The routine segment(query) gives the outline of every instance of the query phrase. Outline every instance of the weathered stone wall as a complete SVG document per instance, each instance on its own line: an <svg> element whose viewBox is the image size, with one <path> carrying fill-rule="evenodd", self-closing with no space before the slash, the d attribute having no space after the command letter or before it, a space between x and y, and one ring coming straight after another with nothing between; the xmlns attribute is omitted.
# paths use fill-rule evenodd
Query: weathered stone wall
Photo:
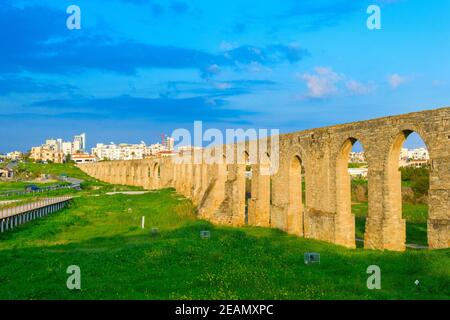
<svg viewBox="0 0 450 320"><path fill-rule="evenodd" d="M406 234L405 221L402 217L401 185L398 167L399 154L404 140L412 132L418 133L426 143L431 157L428 229L429 248L450 248L450 108L438 109L291 133L279 136L279 168L272 174L267 176L265 169L271 165L270 151L253 161L251 197L248 202L248 224L257 226L274 227L299 236L326 241L355 248L355 219L351 212L350 182L347 170L348 156L354 141L360 141L364 148L369 169L368 176L368 194L369 210L366 222L365 248L404 251ZM86 173L101 180L117 184L137 185L149 189L173 187L180 193L191 198L198 209L199 216L217 223L237 226L245 224L245 165L236 161L241 152L245 152L247 158L251 152L248 142L223 147L223 154L229 147L235 153L234 162L229 164L212 164L195 162L192 157L165 158L130 161L114 161L79 165ZM212 149L205 149L194 156L203 160ZM306 201L302 201L302 178L305 182Z"/></svg>

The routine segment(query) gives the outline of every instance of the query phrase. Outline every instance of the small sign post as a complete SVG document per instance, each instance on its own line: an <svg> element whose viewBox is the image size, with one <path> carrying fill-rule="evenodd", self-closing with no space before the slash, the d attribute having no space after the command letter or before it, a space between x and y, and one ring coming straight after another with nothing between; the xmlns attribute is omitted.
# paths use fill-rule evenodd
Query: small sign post
<svg viewBox="0 0 450 320"><path fill-rule="evenodd" d="M155 237L156 236L159 234L159 228L155 227L154 226L151 230L151 236Z"/></svg>
<svg viewBox="0 0 450 320"><path fill-rule="evenodd" d="M304 260L305 264L309 264L318 263L320 264L320 255L319 253L309 252L304 254Z"/></svg>
<svg viewBox="0 0 450 320"><path fill-rule="evenodd" d="M200 231L200 235L201 239L210 239L210 231L202 230L204 231Z"/></svg>

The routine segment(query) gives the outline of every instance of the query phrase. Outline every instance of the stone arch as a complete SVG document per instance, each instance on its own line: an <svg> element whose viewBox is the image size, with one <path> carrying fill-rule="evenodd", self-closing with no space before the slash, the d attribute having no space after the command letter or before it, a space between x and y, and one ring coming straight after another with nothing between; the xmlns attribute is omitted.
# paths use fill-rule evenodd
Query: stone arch
<svg viewBox="0 0 450 320"><path fill-rule="evenodd" d="M297 153L290 157L288 178L288 192L289 196L288 201L287 222L287 232L301 236L304 236L303 214L302 186L302 169L303 163L300 155Z"/></svg>
<svg viewBox="0 0 450 320"><path fill-rule="evenodd" d="M355 218L352 212L351 203L352 205L351 194L351 182L348 168L349 156L354 144L359 141L363 147L364 151L367 152L362 141L354 136L350 136L344 140L339 149L336 156L335 168L336 170L336 200L335 235L335 242L344 246L352 248L356 247L355 230Z"/></svg>
<svg viewBox="0 0 450 320"><path fill-rule="evenodd" d="M143 187L146 189L151 189L153 176L152 171L152 163L150 162L145 162L143 170L144 182L145 186Z"/></svg>
<svg viewBox="0 0 450 320"><path fill-rule="evenodd" d="M147 167L147 171L146 173L148 178L152 178L153 177L152 168L151 166L147 166L146 169Z"/></svg>
<svg viewBox="0 0 450 320"><path fill-rule="evenodd" d="M153 188L156 189L160 188L160 186L161 170L160 165L157 161L153 166Z"/></svg>
<svg viewBox="0 0 450 320"><path fill-rule="evenodd" d="M240 185L242 205L240 209L244 218L244 224L248 225L249 221L249 204L251 200L252 194L252 168L253 164L250 164L250 174L247 174L247 167L250 160L250 156L248 151L244 149L243 154L243 163L238 164L238 172L237 177L240 181Z"/></svg>
<svg viewBox="0 0 450 320"><path fill-rule="evenodd" d="M393 136L389 148L385 163L384 186L384 215L383 219L385 224L384 233L386 236L384 245L386 249L401 251L405 250L406 244L406 221L403 217L402 189L401 184L401 173L399 169L399 160L402 147L408 136L414 133L418 134L425 144L430 156L430 164L433 160L433 153L428 142L426 137L420 128L411 129L407 128L402 130ZM433 174L433 164L430 167L430 178ZM432 187L433 179L430 179L430 186L429 191ZM429 205L429 212L430 210L431 202ZM427 236L430 237L429 231Z"/></svg>
<svg viewBox="0 0 450 320"><path fill-rule="evenodd" d="M270 169L270 154L267 152L259 155L258 163L254 167L252 174L252 196L249 205L249 224L252 224L265 227L270 226L271 218L270 214L271 210L270 205L271 198L270 185L271 178ZM254 222L252 223L252 217L254 217Z"/></svg>

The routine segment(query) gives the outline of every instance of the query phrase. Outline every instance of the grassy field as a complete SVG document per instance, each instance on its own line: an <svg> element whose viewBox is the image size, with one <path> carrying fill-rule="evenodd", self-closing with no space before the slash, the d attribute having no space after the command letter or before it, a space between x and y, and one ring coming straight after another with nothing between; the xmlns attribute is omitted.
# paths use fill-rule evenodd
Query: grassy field
<svg viewBox="0 0 450 320"><path fill-rule="evenodd" d="M383 252L358 249L351 250L323 242L298 238L273 229L252 227L236 228L215 226L205 221L196 219L191 203L171 190L160 190L141 195L105 195L115 187L92 180L90 187L78 193L70 207L51 216L31 222L10 232L0 234L0 299L450 299L450 250L409 250L405 253ZM66 268L72 264L81 267L81 291L73 291L66 289ZM373 263L381 267L382 290L368 290L366 268ZM321 253L321 263L316 265L304 265L303 254L312 251ZM211 239L203 240L199 237L200 230L211 230ZM161 233L153 237L149 230L157 226ZM142 215L146 217L145 229L140 228ZM422 285L418 289L413 282L418 279ZM120 190L137 189L120 186Z"/></svg>
<svg viewBox="0 0 450 320"><path fill-rule="evenodd" d="M49 164L45 164L30 162L25 163L19 163L19 170L28 172L36 175L45 174L56 176L62 175L63 174L72 178L76 178L81 179L88 181L92 181L96 180L90 177L80 170L72 163L66 164L59 164L55 163Z"/></svg>
<svg viewBox="0 0 450 320"><path fill-rule="evenodd" d="M427 246L427 226L428 206L425 204L419 204L403 203L403 213L402 217L406 220L406 242L416 244ZM355 221L356 237L363 239L364 238L365 222L368 210L368 203L366 202L352 204L352 211L355 215Z"/></svg>
<svg viewBox="0 0 450 320"><path fill-rule="evenodd" d="M60 182L34 182L36 181L30 182L31 181L25 182L20 182L22 181L14 182L8 182L0 181L0 192L2 191L15 190L24 190L26 186L33 185L35 185L39 187L45 187L57 185L62 185L66 183Z"/></svg>

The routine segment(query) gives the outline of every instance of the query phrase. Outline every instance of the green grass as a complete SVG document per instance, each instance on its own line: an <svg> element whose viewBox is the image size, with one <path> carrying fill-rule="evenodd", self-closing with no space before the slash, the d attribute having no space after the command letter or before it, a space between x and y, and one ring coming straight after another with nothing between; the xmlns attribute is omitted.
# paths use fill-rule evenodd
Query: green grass
<svg viewBox="0 0 450 320"><path fill-rule="evenodd" d="M167 189L140 195L104 195L115 186L100 184L79 192L69 208L44 218L33 221L7 233L0 234L0 299L450 299L450 250L408 250L404 253L386 252L358 249L352 250L324 242L299 238L274 229L252 227L236 228L219 226L197 219L190 201ZM66 289L67 268L70 264L81 267L81 291L73 291ZM374 264L381 267L381 290L367 290L367 266ZM304 252L320 252L321 264L305 266L303 259ZM199 234L201 230L211 230L211 240L201 240ZM158 227L161 235L151 236L151 227ZM142 215L146 216L146 229L140 229ZM360 204L358 216L364 216L364 204ZM422 283L419 290L413 283L417 279ZM420 213L413 213L420 220Z"/></svg>
<svg viewBox="0 0 450 320"><path fill-rule="evenodd" d="M79 169L76 165L72 163L62 164L57 164L53 163L49 164L45 164L32 162L25 162L18 165L20 171L26 171L35 175L46 174L50 175L57 176L64 174L72 178L76 178L88 181L95 181L95 179L89 176Z"/></svg>
<svg viewBox="0 0 450 320"><path fill-rule="evenodd" d="M31 162L19 163L19 169L20 175L32 176L37 177L43 174L47 174L56 178L57 177L63 174L71 178L75 178L83 180L82 185L82 191L78 191L73 189L66 189L46 191L41 193L33 193L17 196L0 198L0 201L3 200L19 199L31 201L46 197L69 195L74 195L79 196L87 194L102 194L113 191L119 191L142 190L141 187L117 185L112 185L98 180L89 176L82 171L73 163L61 164L43 164ZM0 182L0 191L13 190L18 190L23 189L26 185L35 184L41 187L46 185L63 184L68 184L65 182L45 183L23 182Z"/></svg>
<svg viewBox="0 0 450 320"><path fill-rule="evenodd" d="M352 204L352 212L354 213L355 217L355 228L356 238L363 239L364 239L365 226L365 222L368 210L368 204L367 202L363 202L361 203L356 203ZM363 243L357 243L357 245L361 247Z"/></svg>
<svg viewBox="0 0 450 320"><path fill-rule="evenodd" d="M2 259L0 266L0 299L252 299L443 299L450 299L450 250L428 251L410 250L404 253L351 250L323 242L298 238L273 229L250 227L241 228L219 227L195 218L191 203L169 189L137 196L117 195L81 196L74 201L70 208L43 219L34 221L13 231L0 235L0 255ZM368 291L366 268L372 264L378 264L382 271L382 290ZM70 291L66 287L68 265L77 265L81 267L82 291ZM321 264L308 266L303 263L303 254L310 251L321 252ZM211 240L200 240L199 231L211 230ZM151 227L159 227L160 235L152 238L149 231ZM146 230L140 229L141 215L146 215ZM418 291L413 283L418 278L423 286Z"/></svg>
<svg viewBox="0 0 450 320"><path fill-rule="evenodd" d="M51 186L67 184L68 183L60 182L61 181L55 182L45 182L25 181L0 181L0 191L17 190L24 190L26 186L33 185L35 185L39 187L47 187Z"/></svg>
<svg viewBox="0 0 450 320"><path fill-rule="evenodd" d="M427 246L427 226L428 206L425 204L417 204L403 203L403 219L406 219L406 242ZM355 221L356 237L360 238L364 238L365 222L368 210L368 202L363 202L361 203L354 203L352 206L352 211L355 215Z"/></svg>

